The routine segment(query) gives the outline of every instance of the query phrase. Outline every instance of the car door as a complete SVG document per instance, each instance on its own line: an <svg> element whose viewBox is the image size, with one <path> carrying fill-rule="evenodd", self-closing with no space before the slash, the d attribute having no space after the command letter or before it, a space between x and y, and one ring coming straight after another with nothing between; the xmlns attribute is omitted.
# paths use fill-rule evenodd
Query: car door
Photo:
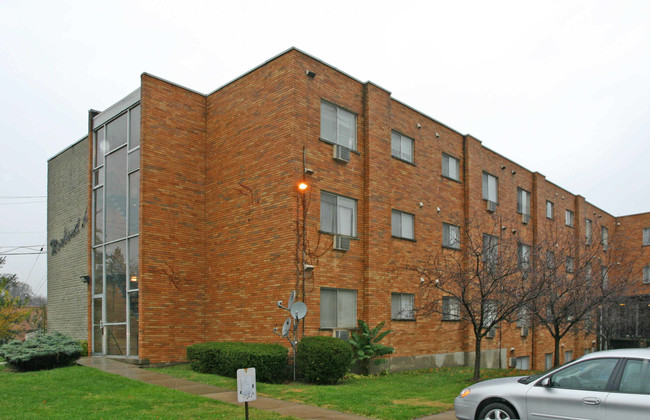
<svg viewBox="0 0 650 420"><path fill-rule="evenodd" d="M626 360L619 379L613 390L606 398L606 420L647 420L650 416L650 360L638 359L630 359Z"/></svg>
<svg viewBox="0 0 650 420"><path fill-rule="evenodd" d="M543 378L528 390L526 397L526 406L527 418L531 420L565 419L580 420L607 420L605 403L612 380L612 374L620 360L616 358L600 358L587 360L570 365Z"/></svg>

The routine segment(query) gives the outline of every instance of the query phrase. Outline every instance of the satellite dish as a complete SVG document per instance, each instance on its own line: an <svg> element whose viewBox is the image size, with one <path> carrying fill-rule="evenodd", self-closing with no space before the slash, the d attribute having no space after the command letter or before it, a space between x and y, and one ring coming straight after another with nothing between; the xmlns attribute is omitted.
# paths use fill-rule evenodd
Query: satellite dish
<svg viewBox="0 0 650 420"><path fill-rule="evenodd" d="M296 294L295 290L291 292L288 304L288 308L291 308L295 301Z"/></svg>
<svg viewBox="0 0 650 420"><path fill-rule="evenodd" d="M298 320L304 318L307 312L307 308L305 304L302 302L295 302L290 308L290 312L293 317Z"/></svg>
<svg viewBox="0 0 650 420"><path fill-rule="evenodd" d="M291 324L291 318L287 318L284 323L282 329L282 336L285 337L286 337L289 331Z"/></svg>

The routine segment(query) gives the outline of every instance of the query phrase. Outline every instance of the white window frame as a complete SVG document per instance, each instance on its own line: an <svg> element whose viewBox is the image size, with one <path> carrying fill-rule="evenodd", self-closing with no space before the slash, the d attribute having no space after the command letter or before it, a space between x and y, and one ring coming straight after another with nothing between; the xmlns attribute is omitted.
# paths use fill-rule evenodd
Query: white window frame
<svg viewBox="0 0 650 420"><path fill-rule="evenodd" d="M498 177L495 176L487 172L483 171L482 176L482 195L483 199L489 201L493 202L498 203Z"/></svg>
<svg viewBox="0 0 650 420"><path fill-rule="evenodd" d="M452 156L442 152L442 176L456 181L460 181L460 160Z"/></svg>
<svg viewBox="0 0 650 420"><path fill-rule="evenodd" d="M566 272L569 273L574 273L575 269L575 259L571 256L567 256L566 259Z"/></svg>
<svg viewBox="0 0 650 420"><path fill-rule="evenodd" d="M483 236L482 248L483 256L483 261L487 264L495 267L498 263L499 253L499 238L496 236L484 233Z"/></svg>
<svg viewBox="0 0 650 420"><path fill-rule="evenodd" d="M393 130L391 133L391 152L392 156L396 158L404 161L410 163L414 163L414 139L413 139L398 132ZM410 154L408 150L406 150L410 148Z"/></svg>
<svg viewBox="0 0 650 420"><path fill-rule="evenodd" d="M391 212L391 230L392 236L397 238L404 239L415 240L415 224L414 220L415 216L413 214L393 209Z"/></svg>
<svg viewBox="0 0 650 420"><path fill-rule="evenodd" d="M586 244L591 246L593 234L593 224L592 220L588 219L585 219L585 236Z"/></svg>
<svg viewBox="0 0 650 420"><path fill-rule="evenodd" d="M531 194L530 192L518 187L517 190L517 212L520 214L524 214L530 216L530 208Z"/></svg>
<svg viewBox="0 0 650 420"><path fill-rule="evenodd" d="M327 288L320 288L320 328L323 329L350 328L356 328L357 324L357 290L351 289ZM335 294L335 308L323 308L323 293L330 294L330 298ZM328 316L324 319L327 310L331 310L334 309L334 316L335 320L334 325L329 325L327 321ZM352 308L345 307L346 300L355 302ZM352 315L350 319L341 319L339 318L348 314Z"/></svg>
<svg viewBox="0 0 650 420"><path fill-rule="evenodd" d="M574 227L574 225L575 215L573 211L566 209L565 214L565 222L566 226L573 227Z"/></svg>
<svg viewBox="0 0 650 420"><path fill-rule="evenodd" d="M650 246L650 227L648 227L643 229L643 246Z"/></svg>
<svg viewBox="0 0 650 420"><path fill-rule="evenodd" d="M646 284L650 284L650 265L647 265L643 267L643 283Z"/></svg>
<svg viewBox="0 0 650 420"><path fill-rule="evenodd" d="M601 243L604 250L608 250L609 240L609 235L608 228L602 225L601 230Z"/></svg>
<svg viewBox="0 0 650 420"><path fill-rule="evenodd" d="M391 295L391 320L415 320L414 303L414 294L393 292Z"/></svg>
<svg viewBox="0 0 650 420"><path fill-rule="evenodd" d="M442 231L443 235L442 242L442 246L446 248L456 249L460 249L460 227L450 224L443 222L443 229Z"/></svg>
<svg viewBox="0 0 650 420"><path fill-rule="evenodd" d="M554 220L554 203L551 201L547 200L546 203L546 217L549 219Z"/></svg>
<svg viewBox="0 0 650 420"><path fill-rule="evenodd" d="M354 199L338 195L321 190L321 204L320 227L321 232L352 237L356 237L357 227L357 201ZM336 209L331 215L333 227L324 226L328 224L328 214L326 206L335 206L329 210ZM349 229L345 229L345 227L341 222L349 211L352 215L349 221Z"/></svg>
<svg viewBox="0 0 650 420"><path fill-rule="evenodd" d="M442 296L442 321L461 321L460 312L460 304L459 300L455 297L451 296Z"/></svg>
<svg viewBox="0 0 650 420"><path fill-rule="evenodd" d="M328 143L338 144L351 150L357 150L357 115L351 112L325 101L321 101L321 125L320 138ZM346 130L349 131L346 136Z"/></svg>

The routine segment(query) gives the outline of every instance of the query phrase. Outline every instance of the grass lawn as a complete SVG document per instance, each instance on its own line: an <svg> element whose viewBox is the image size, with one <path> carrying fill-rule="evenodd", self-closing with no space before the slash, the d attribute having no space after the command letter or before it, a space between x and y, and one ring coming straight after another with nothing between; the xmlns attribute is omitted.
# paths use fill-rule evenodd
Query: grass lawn
<svg viewBox="0 0 650 420"><path fill-rule="evenodd" d="M10 370L5 366L0 365L0 419L132 419L223 419L244 418L244 408L173 390L132 380L87 367L75 366L35 372L18 373ZM251 419L275 419L286 418L274 413L251 409Z"/></svg>
<svg viewBox="0 0 650 420"><path fill-rule="evenodd" d="M258 394L279 399L288 400L381 419L409 419L447 411L453 409L453 400L463 388L469 385L474 371L470 368L440 368L421 371L415 371L368 377L352 376L333 386L320 386L302 383L276 384L258 383ZM151 369L158 372L203 383L229 388L236 389L236 379L193 372L187 364L172 367ZM529 374L529 372L507 370L487 369L482 371L482 379L498 377Z"/></svg>

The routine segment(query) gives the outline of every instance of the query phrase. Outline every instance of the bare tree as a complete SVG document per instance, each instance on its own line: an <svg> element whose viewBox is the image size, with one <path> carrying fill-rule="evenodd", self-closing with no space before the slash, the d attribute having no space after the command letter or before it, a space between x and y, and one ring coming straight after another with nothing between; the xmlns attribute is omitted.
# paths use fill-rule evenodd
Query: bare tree
<svg viewBox="0 0 650 420"><path fill-rule="evenodd" d="M494 328L503 322L512 322L518 315L521 308L534 300L537 296L538 290L532 282L522 277L522 270L517 257L519 240L516 231L505 228L504 221L501 217L493 215L488 223L482 222L480 217L461 219L453 224L443 226L443 247L439 252L429 256L428 260L421 264L408 265L404 268L417 273L420 277L421 291L420 305L416 309L417 315L442 314L442 319L460 321L459 328L471 327L475 342L474 381L480 380L481 356L481 345L483 339L494 332Z"/></svg>
<svg viewBox="0 0 650 420"><path fill-rule="evenodd" d="M546 230L532 249L532 269L529 274L529 278L538 290L538 297L527 306L533 323L543 326L554 340L554 367L560 364L560 342L570 332L579 332L594 333L599 309L606 306L620 297L628 294L630 273L629 254L621 245L616 237L608 238L606 242L591 241L591 237L583 238L577 237L573 229L559 228Z"/></svg>

